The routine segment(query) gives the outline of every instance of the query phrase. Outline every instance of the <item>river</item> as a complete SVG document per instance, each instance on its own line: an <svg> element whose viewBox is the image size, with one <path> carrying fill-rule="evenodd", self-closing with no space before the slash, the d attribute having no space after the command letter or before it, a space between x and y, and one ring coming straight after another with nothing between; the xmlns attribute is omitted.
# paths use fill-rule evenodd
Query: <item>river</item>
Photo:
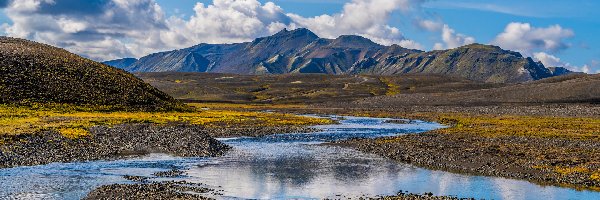
<svg viewBox="0 0 600 200"><path fill-rule="evenodd" d="M475 176L423 169L377 156L342 147L326 145L321 143L359 137L375 138L403 134L414 134L444 127L439 124L414 120L407 124L387 123L391 119L359 117L332 117L340 119L340 124L315 126L323 131L315 133L291 134L281 134L255 138L224 138L220 140L234 148L223 157L211 158L183 158L160 154L153 154L132 159L109 161L97 161L73 163L55 163L46 165L5 169L0 169L0 198L13 199L79 199L98 186L116 183L132 183L121 176L126 175L145 176L152 177L153 173L177 168L186 172L186 176L172 179L162 178L152 178L153 181L178 180L200 183L220 191L224 195L212 196L221 199L273 199L292 198L309 199L357 197L395 194L400 190L416 193L431 192L436 195L445 195L491 199L600 199L600 193L591 191L578 191L573 189L550 186L541 186L525 181L493 177Z"/></svg>

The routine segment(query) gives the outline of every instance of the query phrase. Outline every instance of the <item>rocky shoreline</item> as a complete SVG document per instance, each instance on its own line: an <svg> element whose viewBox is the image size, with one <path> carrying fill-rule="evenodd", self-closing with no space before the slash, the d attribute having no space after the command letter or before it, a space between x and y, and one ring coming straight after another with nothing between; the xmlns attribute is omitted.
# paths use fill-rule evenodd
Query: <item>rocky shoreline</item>
<svg viewBox="0 0 600 200"><path fill-rule="evenodd" d="M587 158L592 158L596 155L592 152L600 149L600 144L593 141L583 141L520 137L509 137L493 138L473 137L466 135L448 135L432 132L416 135L407 135L391 138L373 139L358 139L341 142L337 144L354 148L361 151L375 154L402 162L431 169L478 175L502 177L527 180L535 183L587 188L593 188L599 186L600 182L590 180L586 174L574 172L567 174L556 173L555 168L543 168L535 166L556 166L563 160L558 157ZM536 159L535 156L549 156L554 155L556 159ZM580 151L568 151L571 149L580 149ZM580 152L591 152L584 155ZM385 141L386 139L394 142Z"/></svg>
<svg viewBox="0 0 600 200"><path fill-rule="evenodd" d="M574 133L570 136L559 137L553 136L519 134L511 135L487 135L477 132L463 132L435 130L430 132L375 139L357 139L338 142L331 145L339 145L354 148L361 151L375 154L402 162L425 168L477 175L492 176L521 179L544 185L553 185L581 189L596 190L600 189L600 177L593 178L600 167L600 143L590 135L585 138ZM525 116L524 120L531 120L537 117L584 117L597 118L600 114L600 106L594 105L558 105L512 106L505 105L488 107L484 106L462 107L455 106L423 107L409 107L391 106L395 109L386 109L381 106L371 109L363 107L359 107L345 113L353 112L368 116L380 116L400 118L415 116L421 117L426 120L434 120L445 113L461 113L476 118L480 116L496 116L500 118L508 116ZM503 127L509 128L508 132L530 131L517 128ZM484 131L490 127L479 127L479 130ZM581 126L567 123L568 126ZM484 126L494 126L490 124Z"/></svg>
<svg viewBox="0 0 600 200"><path fill-rule="evenodd" d="M56 131L47 131L38 133L15 136L5 138L6 144L0 146L0 168L48 164L54 162L71 162L95 160L108 160L154 153L163 153L185 157L195 157L218 156L222 155L231 148L212 137L256 136L288 132L307 132L313 129L300 127L266 127L244 128L214 128L194 125L178 124L157 125L149 124L123 124L112 127L97 126L90 129L90 136L77 139L69 139L62 136Z"/></svg>

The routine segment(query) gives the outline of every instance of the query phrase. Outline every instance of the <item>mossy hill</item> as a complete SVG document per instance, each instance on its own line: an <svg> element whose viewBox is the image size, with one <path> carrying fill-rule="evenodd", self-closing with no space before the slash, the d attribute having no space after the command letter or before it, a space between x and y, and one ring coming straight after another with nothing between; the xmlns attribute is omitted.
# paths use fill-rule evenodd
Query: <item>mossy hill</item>
<svg viewBox="0 0 600 200"><path fill-rule="evenodd" d="M7 104L29 105L36 104L64 104L120 110L142 110L147 111L170 110L184 107L171 97L123 70L112 67L90 60L56 47L26 40L6 37L0 37L0 103Z"/></svg>

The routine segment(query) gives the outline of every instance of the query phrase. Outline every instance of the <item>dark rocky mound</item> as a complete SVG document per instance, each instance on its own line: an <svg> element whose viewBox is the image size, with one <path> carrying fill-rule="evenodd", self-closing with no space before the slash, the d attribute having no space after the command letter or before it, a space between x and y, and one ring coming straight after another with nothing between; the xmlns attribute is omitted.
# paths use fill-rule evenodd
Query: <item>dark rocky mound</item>
<svg viewBox="0 0 600 200"><path fill-rule="evenodd" d="M62 49L43 44L16 38L0 37L0 103L22 104L37 103L63 103L80 105L103 106L109 106L113 109L134 110L167 110L182 107L182 105L169 96L123 70L114 68L79 56Z"/></svg>
<svg viewBox="0 0 600 200"><path fill-rule="evenodd" d="M152 54L144 57L125 69L131 72L200 72L250 74L320 73L327 74L366 74L385 75L408 74L433 74L454 76L491 83L513 83L537 80L563 73L554 74L540 63L527 58L516 52L508 51L495 46L476 44L468 45L454 49L426 52L404 48L397 45L387 46L380 45L360 36L346 35L333 39L320 38L309 30L300 28L292 31L284 30L271 36L256 39L251 42L232 44L200 44L189 48Z"/></svg>

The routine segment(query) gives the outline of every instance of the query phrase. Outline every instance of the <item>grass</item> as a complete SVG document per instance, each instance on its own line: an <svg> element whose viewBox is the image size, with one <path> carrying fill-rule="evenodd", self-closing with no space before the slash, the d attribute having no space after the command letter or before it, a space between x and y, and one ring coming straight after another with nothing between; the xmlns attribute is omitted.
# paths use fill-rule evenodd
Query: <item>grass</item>
<svg viewBox="0 0 600 200"><path fill-rule="evenodd" d="M385 77L382 77L378 79L387 86L386 96L391 96L395 95L400 94L400 86L397 85L393 83L390 79Z"/></svg>
<svg viewBox="0 0 600 200"><path fill-rule="evenodd" d="M595 140L600 140L600 118L557 117L527 116L474 116L456 114L452 115L445 115L439 116L437 121L454 126L437 131L444 134L463 133L469 133L487 137L515 136L554 138L576 139Z"/></svg>
<svg viewBox="0 0 600 200"><path fill-rule="evenodd" d="M198 109L188 112L110 112L92 111L84 108L65 106L53 106L33 108L31 107L22 107L7 105L0 105L0 136L11 136L35 133L47 130L57 130L65 137L73 139L85 137L89 135L88 129L94 126L101 125L110 126L128 123L150 123L154 124L187 123L191 124L218 127L245 127L268 126L297 126L312 125L332 123L332 120L305 117L288 114L257 112L252 112L236 110L232 110L235 106L231 105L217 104L204 105L200 104L193 104ZM201 109L199 108L214 108L219 107L219 109ZM245 105L249 108L252 105Z"/></svg>
<svg viewBox="0 0 600 200"><path fill-rule="evenodd" d="M564 117L542 116L518 116L504 115L500 116L494 115L477 115L461 113L430 113L426 112L408 113L380 112L355 112L350 115L360 116L379 117L387 117L413 119L419 119L438 122L449 126L449 128L436 130L437 133L450 134L460 134L467 133L478 136L491 137L520 136L533 137L556 138L591 140L600 140L600 118L596 117Z"/></svg>

